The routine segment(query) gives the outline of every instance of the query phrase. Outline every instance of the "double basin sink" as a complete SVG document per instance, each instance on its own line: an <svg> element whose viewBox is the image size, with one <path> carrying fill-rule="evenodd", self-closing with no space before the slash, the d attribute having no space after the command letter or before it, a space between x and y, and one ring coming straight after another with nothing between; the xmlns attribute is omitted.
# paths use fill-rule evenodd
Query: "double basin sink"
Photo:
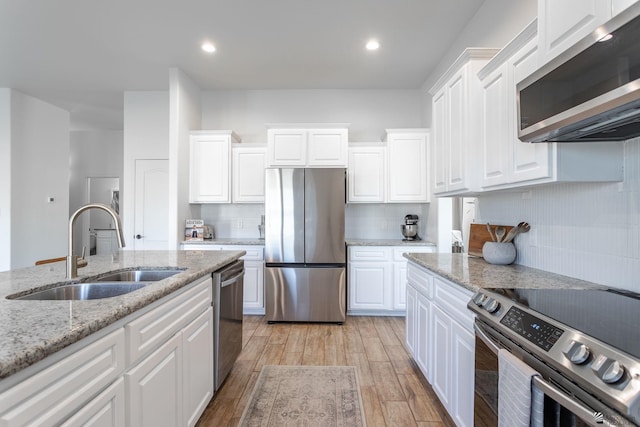
<svg viewBox="0 0 640 427"><path fill-rule="evenodd" d="M7 297L9 299L22 300L88 300L101 299L124 295L144 287L150 284L164 279L170 277L183 271L182 269L137 269L133 270L129 270L110 272L88 282L70 284L53 287L23 295L15 296L11 295Z"/></svg>

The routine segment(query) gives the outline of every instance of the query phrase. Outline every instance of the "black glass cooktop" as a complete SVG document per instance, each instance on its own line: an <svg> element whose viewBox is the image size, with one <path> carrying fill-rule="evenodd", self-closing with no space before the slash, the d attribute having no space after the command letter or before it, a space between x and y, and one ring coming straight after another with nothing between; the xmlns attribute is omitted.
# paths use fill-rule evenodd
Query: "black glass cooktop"
<svg viewBox="0 0 640 427"><path fill-rule="evenodd" d="M640 295L624 291L614 290L537 289L491 289L491 291L505 296L537 312L541 313L574 329L610 345L640 359Z"/></svg>

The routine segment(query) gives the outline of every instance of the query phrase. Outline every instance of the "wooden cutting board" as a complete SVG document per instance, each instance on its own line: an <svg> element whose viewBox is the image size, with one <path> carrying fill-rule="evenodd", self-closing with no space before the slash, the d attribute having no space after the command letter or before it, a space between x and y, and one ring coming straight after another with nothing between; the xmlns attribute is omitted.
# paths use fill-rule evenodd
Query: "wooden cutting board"
<svg viewBox="0 0 640 427"><path fill-rule="evenodd" d="M486 223L479 224L472 223L470 226L470 230L468 248L468 254L472 256L482 257L482 248L485 242L492 240L487 229ZM506 229L505 236L508 234L509 230L513 228L512 226L502 226ZM495 229L500 225L491 225L491 228L495 236Z"/></svg>

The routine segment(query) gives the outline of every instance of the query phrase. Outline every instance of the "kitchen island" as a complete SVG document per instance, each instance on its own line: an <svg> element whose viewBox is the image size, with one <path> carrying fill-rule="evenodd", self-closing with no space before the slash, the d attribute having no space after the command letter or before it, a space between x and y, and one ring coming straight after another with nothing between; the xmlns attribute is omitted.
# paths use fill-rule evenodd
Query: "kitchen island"
<svg viewBox="0 0 640 427"><path fill-rule="evenodd" d="M193 425L212 396L213 354L212 273L244 255L244 251L122 251L118 255L90 256L88 266L79 270L79 278L65 280L65 261L0 273L0 422L10 425L51 425L69 421L69 425L81 425L97 416L108 418L107 424L152 425L155 421L169 425ZM28 293L33 289L90 281L108 272L134 269L180 269L178 273L125 295L95 300L18 300L10 298Z"/></svg>

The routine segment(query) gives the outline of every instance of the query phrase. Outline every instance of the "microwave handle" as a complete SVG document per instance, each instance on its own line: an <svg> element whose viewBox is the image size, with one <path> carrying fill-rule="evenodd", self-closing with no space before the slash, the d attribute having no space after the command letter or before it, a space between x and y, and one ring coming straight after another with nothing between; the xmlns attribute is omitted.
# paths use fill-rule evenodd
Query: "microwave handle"
<svg viewBox="0 0 640 427"><path fill-rule="evenodd" d="M481 339L494 354L497 355L500 348L498 344L493 341L478 325L477 323L474 323L474 328L476 336Z"/></svg>

